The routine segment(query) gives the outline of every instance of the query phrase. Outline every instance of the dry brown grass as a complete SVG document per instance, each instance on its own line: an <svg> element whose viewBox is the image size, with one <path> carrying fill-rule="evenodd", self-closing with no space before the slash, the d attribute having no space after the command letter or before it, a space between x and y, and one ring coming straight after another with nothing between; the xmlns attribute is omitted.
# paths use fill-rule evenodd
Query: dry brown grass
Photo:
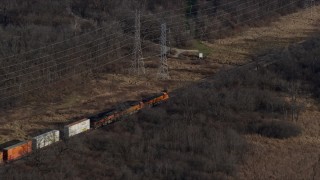
<svg viewBox="0 0 320 180"><path fill-rule="evenodd" d="M306 9L286 16L281 17L276 21L271 23L266 26L259 27L249 28L234 36L218 40L214 43L204 42L203 43L212 49L213 53L211 55L212 58L218 60L218 62L232 64L242 64L250 61L253 56L257 53L267 51L268 49L285 47L289 44L296 43L301 41L313 34L319 29L319 25L320 13L314 13L312 17L310 14L310 10ZM320 5L314 8L314 12L320 12Z"/></svg>
<svg viewBox="0 0 320 180"><path fill-rule="evenodd" d="M320 127L318 120L320 113L319 111L307 111L303 113L298 123L303 129L302 135L296 138L292 138L285 140L277 140L255 135L247 135L246 139L252 144L252 148L248 156L247 162L240 167L239 179L314 179L312 178L319 179L320 175L319 171L320 165L319 159L320 151Z"/></svg>

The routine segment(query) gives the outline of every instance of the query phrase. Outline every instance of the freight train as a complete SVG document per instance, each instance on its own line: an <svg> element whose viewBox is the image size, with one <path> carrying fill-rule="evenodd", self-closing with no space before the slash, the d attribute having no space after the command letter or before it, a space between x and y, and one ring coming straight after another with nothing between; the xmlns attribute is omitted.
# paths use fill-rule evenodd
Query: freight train
<svg viewBox="0 0 320 180"><path fill-rule="evenodd" d="M150 97L145 98L140 101L129 101L125 103L121 104L116 107L112 109L107 110L98 114L88 117L64 126L64 129L60 131L58 130L53 130L44 134L39 135L29 140L25 141L20 141L14 140L0 145L0 164L13 161L21 158L29 154L33 151L38 150L45 147L57 142L60 141L60 134L62 134L64 139L70 138L70 137L87 131L91 129L96 129L119 120L125 117L135 113L146 107L152 107L164 102L170 98L166 90L160 93Z"/></svg>

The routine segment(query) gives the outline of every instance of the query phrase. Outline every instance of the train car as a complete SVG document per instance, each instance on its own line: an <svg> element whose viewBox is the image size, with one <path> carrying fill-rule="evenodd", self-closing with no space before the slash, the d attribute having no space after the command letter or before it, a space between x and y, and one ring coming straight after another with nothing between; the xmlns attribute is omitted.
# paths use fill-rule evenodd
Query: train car
<svg viewBox="0 0 320 180"><path fill-rule="evenodd" d="M169 99L169 96L167 92L163 92L158 94L157 94L153 96L143 99L144 106L151 107L152 107L161 103Z"/></svg>
<svg viewBox="0 0 320 180"><path fill-rule="evenodd" d="M143 108L143 104L142 102L134 101L129 101L119 105L113 109L100 113L94 116L89 117L89 118L91 121L90 123L91 127L96 129L97 128L101 127L101 126L109 124L121 118L132 114L137 112Z"/></svg>
<svg viewBox="0 0 320 180"><path fill-rule="evenodd" d="M122 117L124 116L127 116L135 113L142 109L144 105L143 106L143 102L135 101L128 101L126 102L121 105L120 106L118 115Z"/></svg>
<svg viewBox="0 0 320 180"><path fill-rule="evenodd" d="M1 146L3 153L3 161L11 161L19 159L28 154L32 152L32 141L30 140L26 140L28 141L22 141L24 142L18 141L11 141Z"/></svg>
<svg viewBox="0 0 320 180"><path fill-rule="evenodd" d="M45 133L32 138L33 148L33 150L40 149L50 145L54 143L59 141L60 139L60 131L56 130L53 130Z"/></svg>
<svg viewBox="0 0 320 180"><path fill-rule="evenodd" d="M112 110L108 110L104 112L98 114L94 116L89 117L90 121L90 126L95 129L107 124L112 123L116 118L117 111L114 109L110 109Z"/></svg>
<svg viewBox="0 0 320 180"><path fill-rule="evenodd" d="M167 92L163 92L156 95L144 99L140 102L138 101L129 101L118 106L117 108L109 110L91 117L88 119L84 119L65 126L63 131L64 135L64 138L67 138L83 132L89 130L91 125L92 128L96 128L113 122L121 118L132 114L137 112L145 107L151 107L161 103L169 99L169 96ZM11 161L19 159L28 154L32 152L33 147L34 145L34 149L39 149L49 145L55 142L59 141L59 136L60 132L56 130L52 131L33 138L34 139L22 142L16 140L8 142L4 144L0 145L0 163L5 162Z"/></svg>
<svg viewBox="0 0 320 180"><path fill-rule="evenodd" d="M75 135L82 133L89 130L90 128L90 119L82 119L82 120L75 122L65 126L64 129L63 134L64 132L64 138L68 138Z"/></svg>
<svg viewBox="0 0 320 180"><path fill-rule="evenodd" d="M0 151L0 165L3 164L3 153L4 152Z"/></svg>

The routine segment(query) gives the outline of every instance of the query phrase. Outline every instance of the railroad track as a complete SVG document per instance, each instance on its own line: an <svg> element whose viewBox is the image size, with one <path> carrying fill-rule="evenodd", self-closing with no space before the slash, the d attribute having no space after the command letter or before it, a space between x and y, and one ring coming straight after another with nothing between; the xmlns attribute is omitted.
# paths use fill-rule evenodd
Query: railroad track
<svg viewBox="0 0 320 180"><path fill-rule="evenodd" d="M222 72L218 72L214 75L212 75L205 77L201 79L197 82L193 83L190 84L185 87L179 88L171 92L170 91L170 95L171 99L177 97L180 93L181 95L181 91L183 91L199 85L203 85L203 83L205 83L211 80L214 80L219 73L232 73L236 72L240 70L257 70L261 67L266 67L271 65L275 63L277 61L275 60L256 60L258 61L253 61L245 64L236 66L237 67L232 67Z"/></svg>

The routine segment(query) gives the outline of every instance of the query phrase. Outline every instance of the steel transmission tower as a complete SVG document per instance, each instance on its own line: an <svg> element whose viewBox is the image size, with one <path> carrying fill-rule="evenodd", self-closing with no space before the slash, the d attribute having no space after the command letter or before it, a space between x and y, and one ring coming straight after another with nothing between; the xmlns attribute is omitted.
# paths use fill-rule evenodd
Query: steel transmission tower
<svg viewBox="0 0 320 180"><path fill-rule="evenodd" d="M167 43L167 28L166 23L163 23L161 26L161 50L160 65L158 73L158 78L161 79L168 79L170 78L168 68L167 57L167 53L169 49L168 50Z"/></svg>
<svg viewBox="0 0 320 180"><path fill-rule="evenodd" d="M138 74L136 75L145 74L145 70L143 58L142 54L141 41L141 26L140 15L140 11L137 10L136 12L135 23L135 35L134 52L134 57L132 61L131 70L133 74Z"/></svg>
<svg viewBox="0 0 320 180"><path fill-rule="evenodd" d="M315 0L309 0L309 4L310 12L311 17L313 17L314 13L314 11L313 7L315 7Z"/></svg>
<svg viewBox="0 0 320 180"><path fill-rule="evenodd" d="M311 8L315 6L315 0L305 0L305 7L307 8Z"/></svg>

